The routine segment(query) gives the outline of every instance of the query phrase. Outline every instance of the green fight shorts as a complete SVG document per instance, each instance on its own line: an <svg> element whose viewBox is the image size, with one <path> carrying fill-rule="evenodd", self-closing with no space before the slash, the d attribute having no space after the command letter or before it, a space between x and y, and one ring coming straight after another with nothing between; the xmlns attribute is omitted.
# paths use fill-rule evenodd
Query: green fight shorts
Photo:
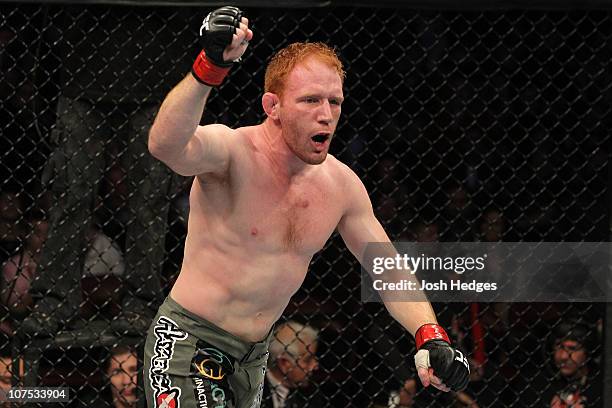
<svg viewBox="0 0 612 408"><path fill-rule="evenodd" d="M272 329L265 340L257 343L250 343L231 334L186 310L168 296L155 317L148 332L144 352L144 387L148 408L258 408L261 403L269 345L272 334Z"/></svg>

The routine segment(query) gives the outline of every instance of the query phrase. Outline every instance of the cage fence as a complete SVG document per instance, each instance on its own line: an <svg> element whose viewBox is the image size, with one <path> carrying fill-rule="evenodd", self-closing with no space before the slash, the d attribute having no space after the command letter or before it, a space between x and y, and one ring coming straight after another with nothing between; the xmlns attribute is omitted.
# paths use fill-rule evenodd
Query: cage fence
<svg viewBox="0 0 612 408"><path fill-rule="evenodd" d="M386 7L382 1L377 7L325 4L314 7L244 7L256 34L242 62L234 67L225 83L211 95L202 123L222 123L232 127L257 124L265 118L260 101L266 63L275 51L295 41L323 41L335 47L346 68L345 101L331 152L355 171L368 189L375 212L393 241L488 242L557 242L608 241L610 236L609 172L612 84L612 12L605 8L561 9L495 8L462 10ZM116 336L110 326L122 310L155 310L176 279L182 261L191 179L179 177L149 155L146 143L148 130L164 96L187 74L198 51L197 32L203 17L214 5L194 5L50 4L4 2L0 4L1 129L0 168L0 255L2 262L0 341L6 383L70 388L70 406L113 405L113 377L122 374L135 383L143 337ZM308 276L282 317L319 328L318 369L304 390L302 406L360 407L401 406L414 393L415 406L434 406L525 407L548 406L554 397L576 393L588 399L588 406L604 406L604 336L610 328L605 302L565 303L479 302L433 304L439 319L470 358L473 374L466 392L448 394L421 388L413 366L414 344L410 335L389 317L382 304L361 302L359 266L336 234L312 261ZM20 335L20 325L37 301L52 304L62 328L58 335L42 339ZM558 357L565 349L560 339L578 329L586 358L580 382L566 374ZM126 398L141 395L127 386Z"/></svg>

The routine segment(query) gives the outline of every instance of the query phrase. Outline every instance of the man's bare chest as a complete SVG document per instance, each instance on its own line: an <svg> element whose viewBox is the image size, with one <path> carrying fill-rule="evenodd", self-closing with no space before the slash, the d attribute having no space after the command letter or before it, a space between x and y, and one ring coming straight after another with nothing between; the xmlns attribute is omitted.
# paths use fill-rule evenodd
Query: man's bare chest
<svg viewBox="0 0 612 408"><path fill-rule="evenodd" d="M259 181L244 187L236 202L236 209L241 215L241 221L245 229L244 233L248 234L250 243L261 245L272 250L291 251L308 254L313 254L322 248L338 224L342 213L342 200L329 184L322 182L302 182L280 187L271 183Z"/></svg>

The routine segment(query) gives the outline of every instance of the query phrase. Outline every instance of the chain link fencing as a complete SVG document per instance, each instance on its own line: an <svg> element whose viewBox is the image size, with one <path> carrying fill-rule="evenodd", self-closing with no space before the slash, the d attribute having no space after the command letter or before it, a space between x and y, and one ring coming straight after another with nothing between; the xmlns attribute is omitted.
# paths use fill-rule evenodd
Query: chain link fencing
<svg viewBox="0 0 612 408"><path fill-rule="evenodd" d="M343 114L330 152L357 172L369 191L375 212L393 241L609 241L609 172L612 84L612 13L608 10L485 10L442 11L360 7L272 8L246 7L255 36L244 58L208 102L203 123L223 123L231 127L258 124L264 118L260 103L266 62L276 50L295 41L324 41L336 47L347 71ZM0 323L5 388L12 383L70 387L70 406L112 405L119 389L128 401L140 393L113 381L132 377L139 367L129 352L139 349L143 340L113 335L110 323L124 310L156 310L181 268L191 179L179 178L150 156L145 145L148 128L165 94L188 72L198 51L197 32L208 7L151 7L1 3L0 64L2 71L0 161L2 287ZM421 387L413 367L414 344L411 336L390 318L382 305L359 300L359 266L336 234L313 260L308 276L282 316L319 328L318 367L304 390L302 406L359 407L424 406L535 407L549 406L553 398L575 395L588 399L588 406L603 406L603 338L606 326L605 303L434 303L440 321L470 358L473 376L466 392L444 394ZM45 340L18 336L20 325L36 302L47 302L58 313L62 334ZM568 355L586 354L575 376ZM580 334L578 349L568 353L564 339L575 339ZM109 356L123 356L121 366Z"/></svg>

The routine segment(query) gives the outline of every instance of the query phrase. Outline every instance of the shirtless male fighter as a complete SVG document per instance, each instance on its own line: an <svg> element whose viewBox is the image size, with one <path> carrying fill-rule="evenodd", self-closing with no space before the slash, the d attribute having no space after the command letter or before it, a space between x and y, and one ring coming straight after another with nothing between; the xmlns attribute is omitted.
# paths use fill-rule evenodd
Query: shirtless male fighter
<svg viewBox="0 0 612 408"><path fill-rule="evenodd" d="M279 51L267 66L262 104L267 118L257 126L231 129L223 125L198 126L212 87L221 84L231 65L240 59L253 35L241 11L233 7L222 7L207 15L200 30L203 48L190 73L166 97L150 131L149 151L175 172L184 176L195 176L190 195L190 211L184 257L180 275L149 329L145 350L145 389L149 407L259 407L264 380L268 346L273 326L304 279L311 259L337 228L351 253L362 262L368 242L389 242L388 237L375 216L367 192L359 178L345 165L327 153L342 110L344 70L333 49L321 43L295 43ZM391 315L416 338L418 352L415 359L419 376L425 387L431 385L444 391L462 389L467 385L469 369L463 354L451 346L447 335L439 325L428 301L420 302L384 302Z"/></svg>

